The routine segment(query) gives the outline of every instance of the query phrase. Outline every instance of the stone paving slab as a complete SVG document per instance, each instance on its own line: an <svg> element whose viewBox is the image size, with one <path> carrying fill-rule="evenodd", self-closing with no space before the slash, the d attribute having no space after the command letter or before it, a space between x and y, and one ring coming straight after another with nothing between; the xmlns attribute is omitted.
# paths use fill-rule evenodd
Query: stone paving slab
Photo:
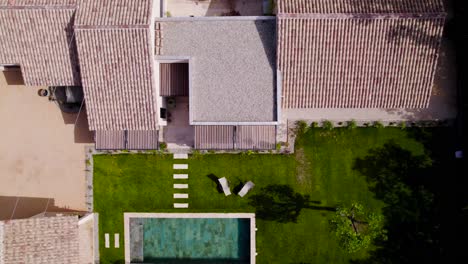
<svg viewBox="0 0 468 264"><path fill-rule="evenodd" d="M188 184L174 184L174 189L186 189L188 188Z"/></svg>
<svg viewBox="0 0 468 264"><path fill-rule="evenodd" d="M188 154L180 154L176 153L175 155L174 153L174 159L188 159Z"/></svg>
<svg viewBox="0 0 468 264"><path fill-rule="evenodd" d="M188 169L188 164L174 164L173 167L173 169Z"/></svg>
<svg viewBox="0 0 468 264"><path fill-rule="evenodd" d="M174 196L173 194L174 199L185 199L189 198L189 195L185 193L174 193Z"/></svg>
<svg viewBox="0 0 468 264"><path fill-rule="evenodd" d="M188 205L188 203L174 203L174 208L186 208L190 207Z"/></svg>
<svg viewBox="0 0 468 264"><path fill-rule="evenodd" d="M188 174L174 174L173 177L175 179L188 179Z"/></svg>
<svg viewBox="0 0 468 264"><path fill-rule="evenodd" d="M109 248L110 247L110 243L109 234L107 233L105 233L105 248Z"/></svg>
<svg viewBox="0 0 468 264"><path fill-rule="evenodd" d="M114 236L114 246L115 248L119 248L120 247L119 238L119 233L115 233Z"/></svg>

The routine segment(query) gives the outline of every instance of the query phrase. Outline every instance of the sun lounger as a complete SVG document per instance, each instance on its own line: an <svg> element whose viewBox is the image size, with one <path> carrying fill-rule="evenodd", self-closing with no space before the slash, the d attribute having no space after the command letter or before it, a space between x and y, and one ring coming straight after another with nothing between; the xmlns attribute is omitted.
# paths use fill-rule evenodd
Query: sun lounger
<svg viewBox="0 0 468 264"><path fill-rule="evenodd" d="M239 192L238 194L239 196L244 197L249 191L250 190L255 186L253 182L249 181L242 187L242 188Z"/></svg>
<svg viewBox="0 0 468 264"><path fill-rule="evenodd" d="M222 188L225 195L227 196L231 195L231 193L227 179L224 176L223 178L219 178L218 180Z"/></svg>

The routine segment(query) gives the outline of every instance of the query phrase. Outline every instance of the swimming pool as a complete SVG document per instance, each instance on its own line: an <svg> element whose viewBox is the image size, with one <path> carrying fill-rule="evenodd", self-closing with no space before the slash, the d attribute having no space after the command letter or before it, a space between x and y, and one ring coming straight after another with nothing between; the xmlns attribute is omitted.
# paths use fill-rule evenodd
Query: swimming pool
<svg viewBox="0 0 468 264"><path fill-rule="evenodd" d="M255 221L254 214L175 214L170 213L158 214L125 213L125 249L126 261L130 260L133 263L143 262L148 263L255 263Z"/></svg>

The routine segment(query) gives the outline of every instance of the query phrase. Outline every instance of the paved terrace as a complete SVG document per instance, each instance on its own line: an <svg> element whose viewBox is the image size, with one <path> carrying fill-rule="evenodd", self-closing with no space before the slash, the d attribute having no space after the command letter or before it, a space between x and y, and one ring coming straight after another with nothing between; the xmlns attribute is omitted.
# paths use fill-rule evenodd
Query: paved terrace
<svg viewBox="0 0 468 264"><path fill-rule="evenodd" d="M190 57L191 93L191 106L192 121L197 122L271 122L276 121L276 81L275 77L276 71L275 61L276 57L275 30L276 21L272 19L257 19L250 17L241 19L218 18L206 19L171 19L160 22L162 30L162 45L161 56Z"/></svg>

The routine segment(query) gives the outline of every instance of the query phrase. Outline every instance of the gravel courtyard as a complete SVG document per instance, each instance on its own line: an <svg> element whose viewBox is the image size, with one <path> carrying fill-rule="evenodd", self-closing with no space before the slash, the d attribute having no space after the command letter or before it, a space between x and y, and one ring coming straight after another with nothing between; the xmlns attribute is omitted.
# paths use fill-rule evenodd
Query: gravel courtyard
<svg viewBox="0 0 468 264"><path fill-rule="evenodd" d="M35 204L30 206L19 203L32 199L20 199L15 213L15 217L36 213L40 210L59 210L63 209L86 210L85 201L85 175L84 146L92 141L92 136L87 127L86 113L82 113L75 129L74 123L77 116L62 114L56 104L38 96L37 92L40 87L29 87L22 85L22 80L19 74L10 72L6 73L0 72L0 118L2 130L0 140L0 203L3 213L9 215L8 210L12 211L16 197L24 197L33 198L37 201L48 201L39 205ZM17 212L25 209L28 213Z"/></svg>

